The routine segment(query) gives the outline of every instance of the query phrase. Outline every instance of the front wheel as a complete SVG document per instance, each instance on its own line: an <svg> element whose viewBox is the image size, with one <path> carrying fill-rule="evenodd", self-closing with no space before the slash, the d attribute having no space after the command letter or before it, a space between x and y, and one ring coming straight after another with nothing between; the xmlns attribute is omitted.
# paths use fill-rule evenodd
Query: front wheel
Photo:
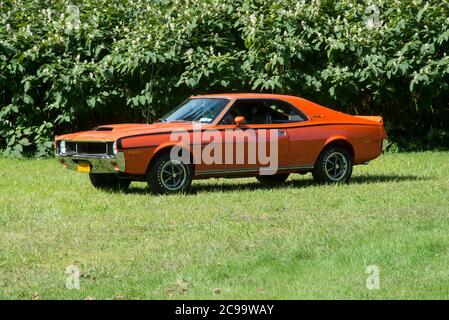
<svg viewBox="0 0 449 320"><path fill-rule="evenodd" d="M130 180L124 179L119 178L117 175L113 174L94 174L90 173L89 176L91 183L95 188L109 190L122 190L126 189L130 186L131 182Z"/></svg>
<svg viewBox="0 0 449 320"><path fill-rule="evenodd" d="M341 183L348 182L352 174L352 156L350 152L343 148L338 146L330 146L323 151L318 158L313 171L313 177L316 182L321 183Z"/></svg>
<svg viewBox="0 0 449 320"><path fill-rule="evenodd" d="M188 192L191 188L193 173L192 166L179 160L171 159L169 153L164 153L156 158L149 169L147 174L148 184L152 191L157 194L170 194Z"/></svg>

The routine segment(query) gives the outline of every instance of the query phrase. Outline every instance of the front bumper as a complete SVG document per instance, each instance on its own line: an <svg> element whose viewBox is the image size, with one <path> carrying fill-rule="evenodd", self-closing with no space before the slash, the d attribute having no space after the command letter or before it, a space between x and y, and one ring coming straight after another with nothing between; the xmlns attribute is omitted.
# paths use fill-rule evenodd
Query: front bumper
<svg viewBox="0 0 449 320"><path fill-rule="evenodd" d="M90 173L117 173L124 172L126 168L124 153L122 152L117 152L117 154L113 156L111 155L78 155L74 154L70 155L62 154L56 154L56 157L59 161L66 169L78 171L78 162L89 162L91 165Z"/></svg>

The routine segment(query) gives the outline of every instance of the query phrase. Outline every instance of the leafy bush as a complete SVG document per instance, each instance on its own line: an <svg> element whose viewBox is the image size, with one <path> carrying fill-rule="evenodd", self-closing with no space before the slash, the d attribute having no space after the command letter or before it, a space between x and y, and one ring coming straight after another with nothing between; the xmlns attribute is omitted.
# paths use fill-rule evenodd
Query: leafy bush
<svg viewBox="0 0 449 320"><path fill-rule="evenodd" d="M0 148L4 154L44 156L51 151L54 134L90 128L101 123L153 120L192 94L233 91L271 92L298 95L338 110L355 114L380 114L384 116L389 133L395 142L395 148L443 147L449 145L449 55L449 5L440 1L404 1L384 0L372 1L372 5L351 0L324 0L320 1L210 0L141 1L131 0L89 0L79 1L7 0L0 4Z"/></svg>

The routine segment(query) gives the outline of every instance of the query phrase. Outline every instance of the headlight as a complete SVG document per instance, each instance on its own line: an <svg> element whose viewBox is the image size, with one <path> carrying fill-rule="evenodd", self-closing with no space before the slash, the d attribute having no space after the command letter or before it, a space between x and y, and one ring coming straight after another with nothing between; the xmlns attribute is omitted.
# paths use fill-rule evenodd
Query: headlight
<svg viewBox="0 0 449 320"><path fill-rule="evenodd" d="M117 141L113 143L113 151L114 155L116 155L118 151L117 145Z"/></svg>
<svg viewBox="0 0 449 320"><path fill-rule="evenodd" d="M66 143L64 140L60 142L60 154L66 154Z"/></svg>

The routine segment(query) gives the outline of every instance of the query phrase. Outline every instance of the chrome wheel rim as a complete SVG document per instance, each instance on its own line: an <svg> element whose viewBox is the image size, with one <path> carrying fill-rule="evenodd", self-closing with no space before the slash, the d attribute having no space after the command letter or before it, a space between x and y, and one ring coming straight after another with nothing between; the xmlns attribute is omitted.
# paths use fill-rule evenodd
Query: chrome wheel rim
<svg viewBox="0 0 449 320"><path fill-rule="evenodd" d="M170 160L165 162L162 167L160 171L160 180L164 188L172 191L179 190L185 183L187 179L187 174L185 166L179 161L175 160Z"/></svg>
<svg viewBox="0 0 449 320"><path fill-rule="evenodd" d="M325 161L325 172L329 179L333 181L338 181L342 180L345 176L347 172L348 168L348 162L346 158L342 153L338 152L332 152L332 153L328 155Z"/></svg>

